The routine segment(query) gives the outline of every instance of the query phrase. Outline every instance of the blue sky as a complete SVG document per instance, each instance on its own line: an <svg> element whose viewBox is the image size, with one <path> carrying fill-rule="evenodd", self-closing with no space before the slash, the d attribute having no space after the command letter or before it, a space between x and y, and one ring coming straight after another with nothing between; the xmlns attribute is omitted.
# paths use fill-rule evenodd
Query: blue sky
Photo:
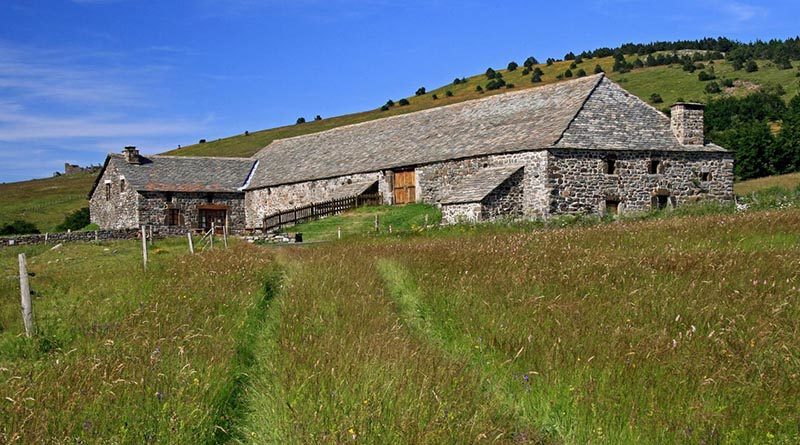
<svg viewBox="0 0 800 445"><path fill-rule="evenodd" d="M677 0L670 1L600 0L557 2L507 1L276 0L0 0L0 183L46 176L63 169L63 163L102 163L106 153L119 151L125 145L137 145L146 153L154 153L208 139L293 123L297 117L330 116L374 108L388 100L410 95L420 86L431 88L450 82L454 77L474 74L534 55L541 60L583 50L623 43L722 36L743 40L785 38L799 34L800 1L790 0L771 1Z"/></svg>

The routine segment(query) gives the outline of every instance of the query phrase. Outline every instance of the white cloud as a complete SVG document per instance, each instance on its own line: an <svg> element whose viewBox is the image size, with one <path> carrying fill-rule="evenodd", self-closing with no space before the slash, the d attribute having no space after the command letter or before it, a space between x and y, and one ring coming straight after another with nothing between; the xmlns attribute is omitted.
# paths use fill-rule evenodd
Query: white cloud
<svg viewBox="0 0 800 445"><path fill-rule="evenodd" d="M724 12L737 22L745 22L757 17L764 17L769 13L766 9L762 7L743 3L734 1L731 2L727 1L720 4L720 5Z"/></svg>

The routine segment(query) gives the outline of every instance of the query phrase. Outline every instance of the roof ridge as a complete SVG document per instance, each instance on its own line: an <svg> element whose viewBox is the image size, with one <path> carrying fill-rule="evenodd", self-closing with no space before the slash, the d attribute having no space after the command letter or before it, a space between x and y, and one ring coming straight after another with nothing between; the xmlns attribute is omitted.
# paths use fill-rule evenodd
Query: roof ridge
<svg viewBox="0 0 800 445"><path fill-rule="evenodd" d="M591 89L584 99L580 106L576 112L572 117L569 122L561 132L559 136L552 144L554 146L558 144L564 136L574 122L583 110L586 104L594 94L598 87L606 77L603 71L597 75L598 79L594 86Z"/></svg>
<svg viewBox="0 0 800 445"><path fill-rule="evenodd" d="M148 158L156 158L179 159L200 159L223 160L244 161L253 162L257 160L248 157L236 157L214 156L190 156L168 155L143 155L143 157Z"/></svg>
<svg viewBox="0 0 800 445"><path fill-rule="evenodd" d="M516 95L523 95L532 93L554 88L558 86L562 87L566 84L582 82L586 82L593 78L598 78L592 90L592 92L599 82L605 75L601 73L566 81L556 82L545 85L496 94L486 97L478 98L441 106L380 118L370 120L341 126L322 131L284 138L274 140L259 150L254 156L256 156L263 150L276 143L325 134L330 134L352 128L382 122L404 118L411 115L421 115L464 106L471 105L482 102L486 102L500 98L507 98Z"/></svg>

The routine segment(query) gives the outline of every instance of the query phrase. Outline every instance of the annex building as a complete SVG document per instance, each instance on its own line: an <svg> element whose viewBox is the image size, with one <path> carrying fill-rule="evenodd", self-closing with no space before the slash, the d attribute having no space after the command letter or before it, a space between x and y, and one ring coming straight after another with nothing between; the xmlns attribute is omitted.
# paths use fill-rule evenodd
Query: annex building
<svg viewBox="0 0 800 445"><path fill-rule="evenodd" d="M229 225L232 230L259 230L268 216L276 212L348 196L379 193L383 202L394 206L419 201L441 207L444 223L488 221L498 219L531 219L571 213L600 214L634 212L673 206L705 199L724 201L733 199L733 155L722 147L704 142L702 104L676 103L668 117L600 74L559 83L527 89L275 141L249 159L141 156L130 148L122 155L109 155L90 197L92 221L105 228L153 224L189 229L207 226L210 219Z"/></svg>

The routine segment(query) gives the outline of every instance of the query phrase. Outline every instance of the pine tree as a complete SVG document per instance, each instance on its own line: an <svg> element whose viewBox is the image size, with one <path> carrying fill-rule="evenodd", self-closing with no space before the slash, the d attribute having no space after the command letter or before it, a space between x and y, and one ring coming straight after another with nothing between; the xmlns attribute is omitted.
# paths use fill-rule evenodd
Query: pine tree
<svg viewBox="0 0 800 445"><path fill-rule="evenodd" d="M531 56L532 57L528 57L524 62L524 66L527 68L531 68L534 65L538 64L538 62L535 57Z"/></svg>
<svg viewBox="0 0 800 445"><path fill-rule="evenodd" d="M512 61L507 65L507 70L510 71L514 71L518 68L518 64L516 62Z"/></svg>

